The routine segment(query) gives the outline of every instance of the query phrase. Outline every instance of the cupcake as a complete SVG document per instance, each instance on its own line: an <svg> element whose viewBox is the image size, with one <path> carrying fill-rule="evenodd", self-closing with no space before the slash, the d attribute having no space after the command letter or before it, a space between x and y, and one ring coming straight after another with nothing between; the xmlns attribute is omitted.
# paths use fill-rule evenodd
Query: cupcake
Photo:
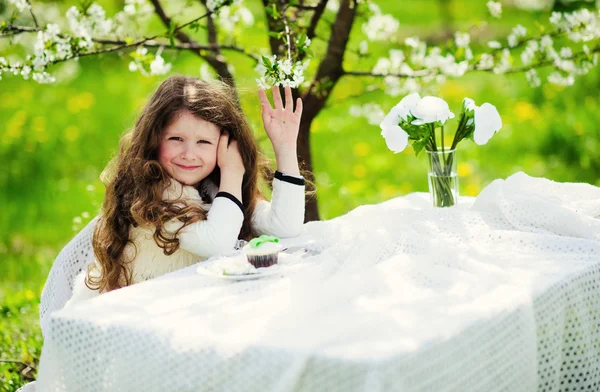
<svg viewBox="0 0 600 392"><path fill-rule="evenodd" d="M260 237L252 239L248 244L243 247L243 250L246 255L248 262L257 268L269 267L277 263L278 259L278 254L281 249L281 246L277 237L265 235L261 235Z"/></svg>

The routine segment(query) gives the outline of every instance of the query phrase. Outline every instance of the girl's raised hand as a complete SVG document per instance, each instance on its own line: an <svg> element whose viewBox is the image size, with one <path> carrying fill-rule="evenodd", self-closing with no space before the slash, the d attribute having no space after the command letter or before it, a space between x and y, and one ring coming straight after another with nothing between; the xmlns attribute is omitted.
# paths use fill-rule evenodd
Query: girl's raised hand
<svg viewBox="0 0 600 392"><path fill-rule="evenodd" d="M281 152L290 151L296 151L299 128L302 111L302 101L299 97L296 102L296 111L293 110L293 100L290 86L285 86L285 104L283 103L279 88L278 86L273 86L273 99L275 108L272 107L266 94L263 89L259 89L259 97L261 102L263 123L268 136L272 144L276 154Z"/></svg>
<svg viewBox="0 0 600 392"><path fill-rule="evenodd" d="M222 173L228 173L242 175L245 173L245 169L241 155L239 151L238 143L235 139L229 142L229 136L228 132L223 132L219 139L217 150L217 163Z"/></svg>

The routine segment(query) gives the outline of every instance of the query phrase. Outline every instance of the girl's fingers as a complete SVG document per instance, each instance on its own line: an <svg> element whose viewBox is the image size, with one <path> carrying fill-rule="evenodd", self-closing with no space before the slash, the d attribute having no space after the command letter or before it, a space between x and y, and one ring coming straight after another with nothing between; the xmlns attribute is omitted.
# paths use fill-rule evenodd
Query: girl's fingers
<svg viewBox="0 0 600 392"><path fill-rule="evenodd" d="M300 98L298 98L296 102L296 110L295 108L294 114L299 117L302 115L303 107L302 99Z"/></svg>
<svg viewBox="0 0 600 392"><path fill-rule="evenodd" d="M224 154L227 150L229 140L229 136L228 132L224 131L221 135L219 139L218 146L218 154Z"/></svg>
<svg viewBox="0 0 600 392"><path fill-rule="evenodd" d="M293 111L293 101L291 87L287 86L286 86L284 90L285 90L285 109L291 112Z"/></svg>
<svg viewBox="0 0 600 392"><path fill-rule="evenodd" d="M273 99L275 107L276 110L280 110L284 108L283 107L279 86L275 86L272 88L273 92Z"/></svg>
<svg viewBox="0 0 600 392"><path fill-rule="evenodd" d="M259 89L258 95L259 93L259 98L263 107L263 110L267 108L271 108L271 106L268 98L264 90L265 89Z"/></svg>

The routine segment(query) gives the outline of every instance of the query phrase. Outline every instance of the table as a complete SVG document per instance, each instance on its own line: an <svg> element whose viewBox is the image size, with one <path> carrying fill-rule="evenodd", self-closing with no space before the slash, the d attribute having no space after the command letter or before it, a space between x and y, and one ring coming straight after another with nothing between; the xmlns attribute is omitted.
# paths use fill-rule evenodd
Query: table
<svg viewBox="0 0 600 392"><path fill-rule="evenodd" d="M108 294L53 314L41 356L38 391L435 391L590 391L600 389L600 218L600 189L584 184L561 184L520 174L491 183L475 200L466 198L458 208L432 209L425 194L415 193L376 205L362 206L341 217L327 221L307 223L300 238L283 240L284 246L304 246L314 254L296 261L285 273L257 280L230 282L199 275L194 266Z"/></svg>

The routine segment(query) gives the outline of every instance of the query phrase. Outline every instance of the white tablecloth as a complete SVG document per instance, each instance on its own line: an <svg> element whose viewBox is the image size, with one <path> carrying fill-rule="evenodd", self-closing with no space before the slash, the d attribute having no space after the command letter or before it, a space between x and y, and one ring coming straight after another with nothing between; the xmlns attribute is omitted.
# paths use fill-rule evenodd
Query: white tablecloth
<svg viewBox="0 0 600 392"><path fill-rule="evenodd" d="M600 391L600 218L600 189L584 184L560 184L519 174L504 181L495 181L476 200L464 198L458 208L432 209L426 194L413 194L376 205L362 206L337 219L306 224L303 236L283 242L287 246L302 246L314 252L308 258L288 258L280 274L255 280L232 282L197 274L195 266L99 297L75 307L53 313L41 357L38 391L444 391Z"/></svg>

